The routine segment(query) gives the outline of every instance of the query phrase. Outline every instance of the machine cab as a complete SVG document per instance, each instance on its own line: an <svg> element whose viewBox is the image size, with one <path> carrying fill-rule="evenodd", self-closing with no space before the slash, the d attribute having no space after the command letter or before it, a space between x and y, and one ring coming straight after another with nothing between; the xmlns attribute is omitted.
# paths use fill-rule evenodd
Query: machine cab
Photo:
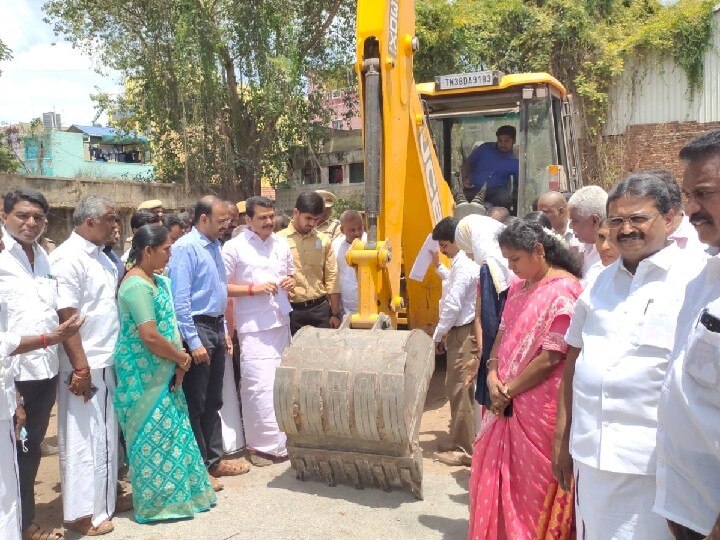
<svg viewBox="0 0 720 540"><path fill-rule="evenodd" d="M582 185L574 118L575 114L572 98L555 78L545 73L505 75L497 71L482 72L440 76L432 83L421 84L417 87L427 115L441 169L456 196L457 202L480 195L475 200L488 206L493 205L493 195L483 202L484 197L497 188L491 187L507 181L506 192L495 201L506 201L512 214L522 216L531 211L532 204L544 191L553 190L570 193ZM476 189L463 189L463 180L471 181L473 177L471 162L480 167L483 155L495 155L496 132L502 125L515 127L516 139L512 154L499 155L503 162L518 160L481 192ZM490 183L476 173L474 177L477 183ZM479 153L465 163L475 149ZM491 143L482 149L477 148L484 143Z"/></svg>

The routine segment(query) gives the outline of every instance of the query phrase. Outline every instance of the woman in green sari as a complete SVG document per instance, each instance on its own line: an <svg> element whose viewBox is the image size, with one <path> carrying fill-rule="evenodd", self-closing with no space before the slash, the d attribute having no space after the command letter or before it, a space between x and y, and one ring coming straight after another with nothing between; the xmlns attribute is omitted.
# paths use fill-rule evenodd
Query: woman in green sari
<svg viewBox="0 0 720 540"><path fill-rule="evenodd" d="M185 397L182 388L182 380L191 363L191 357L183 351L168 279L155 273L166 267L171 247L167 231L163 226L147 225L140 228L134 235L128 261L131 268L126 274L118 293L120 328L115 354L117 385L114 400L117 414L126 442L135 517L141 523L170 519L187 518L214 505L216 498L190 425Z"/></svg>

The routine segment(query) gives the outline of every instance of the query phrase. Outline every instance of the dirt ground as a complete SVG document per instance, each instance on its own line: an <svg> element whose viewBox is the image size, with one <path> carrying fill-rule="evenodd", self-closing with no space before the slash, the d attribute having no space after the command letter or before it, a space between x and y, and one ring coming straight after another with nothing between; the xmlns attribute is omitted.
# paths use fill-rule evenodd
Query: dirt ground
<svg viewBox="0 0 720 540"><path fill-rule="evenodd" d="M463 467L449 467L433 461L432 457L437 448L438 442L449 438L447 433L450 414L447 400L444 395L444 366L440 365L436 371L431 382L421 423L420 440L424 458L424 476L452 477L460 488L460 502L466 506L466 492L470 469ZM60 492L60 482L58 456L50 456L42 459L36 484L37 517L36 521L43 527L60 527L62 523L62 504ZM249 474L238 477L221 479L226 487L225 493L234 488L244 488L248 479L253 473L252 469ZM55 412L54 410L46 440L53 445L57 445ZM268 469L277 469L277 476L291 474L287 467L273 466ZM365 496L381 497L385 494L380 490L372 490L368 489ZM105 537L112 539L118 537L117 531ZM186 538L179 531L177 538ZM122 515L132 519L132 513ZM219 502L219 510L224 511Z"/></svg>

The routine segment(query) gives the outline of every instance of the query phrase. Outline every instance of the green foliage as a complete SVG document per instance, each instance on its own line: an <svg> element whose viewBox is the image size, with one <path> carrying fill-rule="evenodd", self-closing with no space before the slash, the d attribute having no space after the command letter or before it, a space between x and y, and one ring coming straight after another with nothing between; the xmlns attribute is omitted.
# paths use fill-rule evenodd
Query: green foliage
<svg viewBox="0 0 720 540"><path fill-rule="evenodd" d="M0 41L0 62L1 62L12 59L12 55L11 50L7 46L1 39ZM0 69L0 75L2 75L2 71Z"/></svg>
<svg viewBox="0 0 720 540"><path fill-rule="evenodd" d="M11 151L4 143L0 143L0 172L5 173L12 173L16 172L19 168L19 164L17 160Z"/></svg>
<svg viewBox="0 0 720 540"><path fill-rule="evenodd" d="M419 0L417 6L417 33L421 41L421 50L416 59L415 73L418 80L430 80L437 74L476 70L485 66L508 73L547 71L555 76L579 97L586 133L592 137L598 135L608 109L608 93L611 81L622 72L625 58L636 52L653 52L673 59L687 74L691 92L702 82L704 56L711 44L714 0L681 0L677 4L666 6L655 0L506 0Z"/></svg>
<svg viewBox="0 0 720 540"><path fill-rule="evenodd" d="M15 126L9 126L4 124L0 130L0 173L13 173L18 171L20 167L20 164L13 151L12 142L18 139L18 128Z"/></svg>
<svg viewBox="0 0 720 540"><path fill-rule="evenodd" d="M711 44L713 31L713 20L712 15L716 0L682 0L676 4L665 7L659 11L644 25L621 45L621 51L644 50L653 51L665 57L670 57L685 73L688 78L691 94L702 84L704 71L704 56Z"/></svg>
<svg viewBox="0 0 720 540"><path fill-rule="evenodd" d="M98 59L100 64L119 71L125 79L125 95L118 97L100 94L95 96L99 111L109 111L114 126L128 130L149 130L158 179L231 194L241 199L259 192L262 177L281 182L287 175L287 164L297 149L315 145L322 136L321 124L325 117L320 99L308 94L308 82L347 67L347 51L351 51L354 32L346 26L354 20L352 0L317 0L242 2L231 0L153 0L122 2L111 0L48 0L43 7L56 32Z"/></svg>
<svg viewBox="0 0 720 540"><path fill-rule="evenodd" d="M362 195L350 195L346 197L338 197L332 209L332 216L338 219L345 210L364 210L364 200Z"/></svg>

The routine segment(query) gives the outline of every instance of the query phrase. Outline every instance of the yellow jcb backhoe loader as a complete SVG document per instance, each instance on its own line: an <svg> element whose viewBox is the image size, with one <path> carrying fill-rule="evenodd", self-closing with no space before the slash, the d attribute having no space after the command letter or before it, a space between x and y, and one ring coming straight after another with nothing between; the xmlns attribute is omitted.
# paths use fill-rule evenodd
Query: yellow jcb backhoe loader
<svg viewBox="0 0 720 540"><path fill-rule="evenodd" d="M411 266L428 234L439 220L454 213L455 203L449 181L458 178L462 161L477 143L493 141L496 128L507 123L517 127L518 178L513 180L513 213L524 216L537 196L549 189L572 191L581 183L572 118L572 102L563 86L548 74L503 75L495 71L440 76L432 83L416 85L413 76L413 55L420 49L415 33L414 1L406 0L358 0L357 15L356 70L358 74L362 115L365 177L365 208L368 222L367 241L354 241L346 260L357 268L359 291L359 313L347 314L339 331L306 327L297 332L277 371L274 398L279 427L287 434L289 458L300 480L309 475L320 476L331 485L351 481L358 489L371 484L387 489L408 486L416 497L422 498L422 453L418 443L419 426L428 385L434 368L434 344L429 336L437 319L442 284L432 271L420 282L403 280L403 263ZM399 324L412 330L397 330Z"/></svg>

